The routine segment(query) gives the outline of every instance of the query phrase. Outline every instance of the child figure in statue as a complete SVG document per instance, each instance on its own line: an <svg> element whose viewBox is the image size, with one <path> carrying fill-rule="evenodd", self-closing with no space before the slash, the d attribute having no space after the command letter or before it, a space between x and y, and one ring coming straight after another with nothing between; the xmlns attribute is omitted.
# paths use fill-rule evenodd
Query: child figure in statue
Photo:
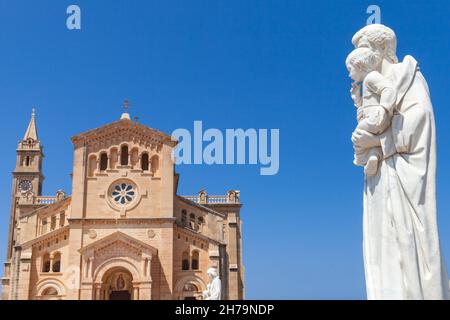
<svg viewBox="0 0 450 320"><path fill-rule="evenodd" d="M357 128L376 135L383 133L390 125L395 106L396 99L397 95L396 90L390 80L377 71L381 61L379 55L368 48L357 48L350 53L346 60L346 65L350 78L355 81L352 86L351 93L352 98L357 109L357 115L358 123ZM365 175L372 176L378 172L378 164L382 157L382 152L380 147L376 147L356 154L355 152L354 164L360 166L364 166Z"/></svg>

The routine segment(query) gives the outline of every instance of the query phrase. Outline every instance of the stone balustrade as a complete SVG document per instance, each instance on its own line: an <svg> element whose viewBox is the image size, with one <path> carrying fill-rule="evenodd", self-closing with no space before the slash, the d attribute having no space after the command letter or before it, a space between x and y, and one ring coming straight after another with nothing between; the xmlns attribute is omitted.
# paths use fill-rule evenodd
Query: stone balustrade
<svg viewBox="0 0 450 320"><path fill-rule="evenodd" d="M239 191L234 190L230 190L227 194L228 195L207 195L206 191L202 190L203 191L200 191L198 195L193 195L183 196L184 198L196 203L201 204L238 204L240 203L239 198Z"/></svg>
<svg viewBox="0 0 450 320"><path fill-rule="evenodd" d="M43 205L47 205L52 204L58 201L56 196L38 196L40 197L36 197L36 204Z"/></svg>

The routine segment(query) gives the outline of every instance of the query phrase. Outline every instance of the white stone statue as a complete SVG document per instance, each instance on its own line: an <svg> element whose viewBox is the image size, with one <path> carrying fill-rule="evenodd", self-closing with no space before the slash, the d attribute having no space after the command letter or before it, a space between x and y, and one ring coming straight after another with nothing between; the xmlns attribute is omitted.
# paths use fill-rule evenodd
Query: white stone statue
<svg viewBox="0 0 450 320"><path fill-rule="evenodd" d="M210 268L207 270L207 274L211 282L207 284L207 288L208 289L203 292L203 296L204 300L221 300L221 281L218 275L216 268Z"/></svg>
<svg viewBox="0 0 450 320"><path fill-rule="evenodd" d="M355 48L361 48L351 53L347 60L347 67L353 80L352 97L358 109L358 125L352 135L355 153L355 164L365 166L364 206L363 225L363 246L367 294L368 299L449 299L449 283L445 263L440 250L436 214L436 193L435 189L436 155L434 115L427 84L419 68L417 61L411 56L406 56L402 62L398 62L396 55L397 35L389 28L379 24L372 24L363 28L354 35L352 42Z"/></svg>

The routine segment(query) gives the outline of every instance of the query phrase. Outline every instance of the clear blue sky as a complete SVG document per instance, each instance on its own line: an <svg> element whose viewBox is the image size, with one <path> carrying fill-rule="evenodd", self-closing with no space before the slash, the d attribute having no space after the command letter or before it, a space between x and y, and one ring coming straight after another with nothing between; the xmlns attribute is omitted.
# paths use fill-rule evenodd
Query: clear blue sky
<svg viewBox="0 0 450 320"><path fill-rule="evenodd" d="M260 176L257 166L181 166L177 168L181 175L179 193L194 194L203 187L213 194L223 194L229 188L239 189L245 205L242 212L246 293L248 298L304 299L308 298L365 299L365 293L362 257L362 169L353 166L350 136L355 124L355 111L348 94L350 84L344 64L345 57L352 49L350 40L354 32L365 24L367 5L378 4L382 9L382 22L395 29L399 40L398 55L412 54L419 61L431 89L438 130L438 203L441 240L446 258L450 262L450 129L446 120L450 118L449 88L450 78L450 1L280 1L184 1L105 1L101 0L43 1L0 0L0 87L2 159L0 163L0 253L3 260L6 245L11 186L11 172L14 167L16 142L24 135L32 106L37 106L39 135L45 147L45 194L54 195L57 189L71 190L72 145L69 138L73 135L119 119L123 99L128 96L132 105L131 114L139 117L142 123L169 133L178 128L192 128L194 120L202 120L205 128L280 128L280 173L275 176ZM68 31L65 25L67 5L79 4L82 11L82 31Z"/></svg>

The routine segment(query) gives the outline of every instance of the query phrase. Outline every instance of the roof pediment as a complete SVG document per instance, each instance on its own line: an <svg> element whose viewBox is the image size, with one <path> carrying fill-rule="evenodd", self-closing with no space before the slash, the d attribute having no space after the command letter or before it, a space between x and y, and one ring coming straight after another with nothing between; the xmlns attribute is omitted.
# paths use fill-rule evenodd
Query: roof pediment
<svg viewBox="0 0 450 320"><path fill-rule="evenodd" d="M116 243L123 243L137 250L147 251L148 252L155 255L157 254L157 249L150 245L146 243L119 231L117 231L94 242L80 249L79 252L83 254L90 252L102 250L104 248Z"/></svg>
<svg viewBox="0 0 450 320"><path fill-rule="evenodd" d="M97 143L101 141L111 139L120 135L128 137L128 139L140 141L142 143L159 145L164 144L175 146L177 142L173 140L171 136L160 131L156 130L134 121L125 118L120 120L85 132L74 136L71 139L74 144L81 142L85 142L88 144L93 143Z"/></svg>

